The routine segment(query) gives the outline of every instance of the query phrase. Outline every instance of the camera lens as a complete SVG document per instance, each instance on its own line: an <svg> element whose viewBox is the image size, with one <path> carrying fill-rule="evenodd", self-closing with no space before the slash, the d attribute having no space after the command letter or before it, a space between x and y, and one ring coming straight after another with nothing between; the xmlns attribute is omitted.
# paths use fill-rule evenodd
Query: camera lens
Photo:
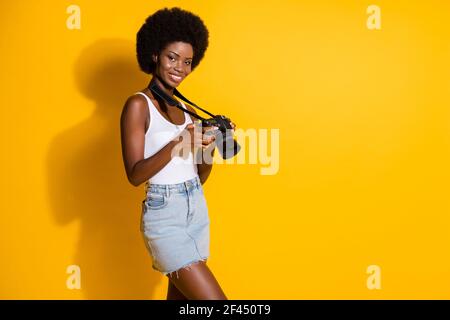
<svg viewBox="0 0 450 320"><path fill-rule="evenodd" d="M223 132L219 130L214 130L214 133L216 137L216 145L220 154L223 159L227 159L232 157L236 155L240 150L240 145L234 140L230 130L225 130L227 131Z"/></svg>

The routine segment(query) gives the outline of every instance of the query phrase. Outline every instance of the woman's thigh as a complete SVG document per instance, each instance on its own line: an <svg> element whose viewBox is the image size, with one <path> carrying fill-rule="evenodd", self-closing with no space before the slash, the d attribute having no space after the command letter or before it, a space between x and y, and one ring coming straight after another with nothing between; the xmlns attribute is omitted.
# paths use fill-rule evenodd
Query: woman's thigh
<svg viewBox="0 0 450 320"><path fill-rule="evenodd" d="M211 271L204 261L200 261L189 266L189 268L184 268L177 270L177 277L171 277L169 273L168 276L170 280L184 296L191 300L227 300L227 299L219 284Z"/></svg>

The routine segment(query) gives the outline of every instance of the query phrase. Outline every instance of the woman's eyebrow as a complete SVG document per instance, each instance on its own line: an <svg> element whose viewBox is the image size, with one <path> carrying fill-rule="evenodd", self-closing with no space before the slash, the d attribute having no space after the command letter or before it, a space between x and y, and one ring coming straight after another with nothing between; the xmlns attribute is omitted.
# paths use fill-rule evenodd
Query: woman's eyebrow
<svg viewBox="0 0 450 320"><path fill-rule="evenodd" d="M177 56L181 56L175 52L171 51L168 52L171 52L177 55ZM186 58L189 59L193 59L191 58Z"/></svg>

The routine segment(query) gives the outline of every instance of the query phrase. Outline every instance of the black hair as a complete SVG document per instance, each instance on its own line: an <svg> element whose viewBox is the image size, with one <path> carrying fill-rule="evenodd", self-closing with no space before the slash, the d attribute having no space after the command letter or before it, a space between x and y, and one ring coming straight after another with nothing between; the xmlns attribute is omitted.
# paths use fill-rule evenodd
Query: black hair
<svg viewBox="0 0 450 320"><path fill-rule="evenodd" d="M141 27L137 34L136 41L136 46L137 58L140 69L144 72L153 75L156 65L152 58L153 53L157 55L169 44L173 42L180 41L192 44L194 54L191 65L192 72L202 59L208 46L208 39L209 33L201 18L191 12L182 9L177 7L170 8L172 9L164 8L159 10L147 17L145 22Z"/></svg>

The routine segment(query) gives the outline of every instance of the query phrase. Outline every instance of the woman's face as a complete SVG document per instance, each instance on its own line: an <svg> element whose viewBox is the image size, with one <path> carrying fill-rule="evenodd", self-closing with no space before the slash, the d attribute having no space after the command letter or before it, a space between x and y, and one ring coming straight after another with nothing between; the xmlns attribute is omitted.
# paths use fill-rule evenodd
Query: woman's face
<svg viewBox="0 0 450 320"><path fill-rule="evenodd" d="M165 82L173 87L177 87L191 71L191 67L193 55L193 49L191 44L183 42L174 42L169 44L168 44L158 57L153 56L154 61L157 63L155 73L165 81Z"/></svg>

